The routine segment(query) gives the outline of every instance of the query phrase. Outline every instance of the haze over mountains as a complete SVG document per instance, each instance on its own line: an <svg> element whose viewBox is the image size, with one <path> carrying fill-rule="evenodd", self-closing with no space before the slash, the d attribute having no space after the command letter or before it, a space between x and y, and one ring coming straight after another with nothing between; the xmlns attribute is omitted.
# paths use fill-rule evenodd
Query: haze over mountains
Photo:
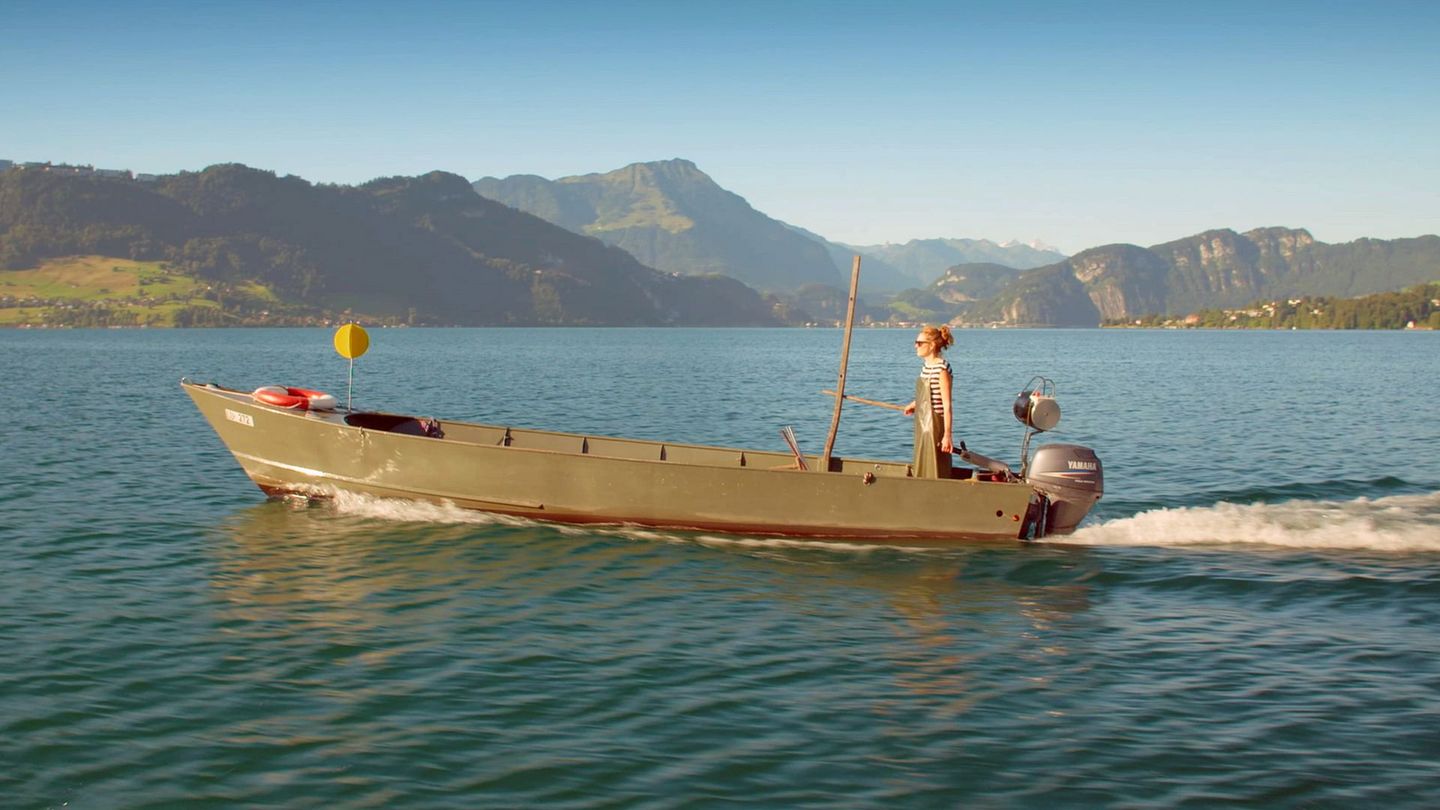
<svg viewBox="0 0 1440 810"><path fill-rule="evenodd" d="M933 238L911 240L903 244L889 244L852 247L851 252L860 252L868 259L880 260L894 267L910 281L906 288L927 285L934 282L950 267L965 264L996 264L1020 270L1035 268L1064 260L1066 256L1053 248L1040 248L1025 244L1011 243L1000 244L984 239Z"/></svg>
<svg viewBox="0 0 1440 810"><path fill-rule="evenodd" d="M552 182L529 174L502 179L482 178L472 185L480 195L527 212L572 231L596 237L635 256L641 262L661 270L686 275L725 274L758 289L795 289L808 283L839 284L839 274L822 246L792 232L781 223L755 211L742 198L719 187L690 161L672 160L654 163L637 163L609 173L562 178Z"/></svg>
<svg viewBox="0 0 1440 810"><path fill-rule="evenodd" d="M822 236L773 219L751 207L742 197L726 190L687 159L632 164L607 173L546 179L532 175L481 178L472 185L481 195L622 248L650 267L683 274L724 273L763 291L792 292L812 283L847 287L852 256L858 251L866 257L861 289L884 293L930 284L948 267L963 262L995 261L1023 269L1059 261L1064 255L1020 245L1002 246L983 239L916 239L905 244L860 247L831 242Z"/></svg>
<svg viewBox="0 0 1440 810"><path fill-rule="evenodd" d="M843 310L851 256L863 253L862 313L876 321L1035 326L1096 326L1100 321L1244 305L1259 299L1307 295L1358 296L1440 279L1440 238L1433 236L1327 245L1301 229L1214 230L1155 246L1105 245L1067 257L1042 248L977 239L922 239L896 245L846 246L764 215L685 160L670 160L553 181L526 175L470 182L450 173L379 179L360 186L321 186L232 163L150 181L15 168L0 174L0 268L20 269L54 257L87 254L167 262L174 270L222 285L263 284L283 303L332 311L347 310L415 323L498 324L768 325L833 320Z"/></svg>

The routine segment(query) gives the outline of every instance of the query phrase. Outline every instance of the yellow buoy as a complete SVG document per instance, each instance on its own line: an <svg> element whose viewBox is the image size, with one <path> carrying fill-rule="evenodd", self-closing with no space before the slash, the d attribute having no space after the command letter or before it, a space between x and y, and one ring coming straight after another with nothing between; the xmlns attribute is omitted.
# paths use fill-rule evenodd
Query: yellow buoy
<svg viewBox="0 0 1440 810"><path fill-rule="evenodd" d="M352 361L366 353L369 345L368 333L358 324L350 323L338 328L334 336L334 347L339 355Z"/></svg>

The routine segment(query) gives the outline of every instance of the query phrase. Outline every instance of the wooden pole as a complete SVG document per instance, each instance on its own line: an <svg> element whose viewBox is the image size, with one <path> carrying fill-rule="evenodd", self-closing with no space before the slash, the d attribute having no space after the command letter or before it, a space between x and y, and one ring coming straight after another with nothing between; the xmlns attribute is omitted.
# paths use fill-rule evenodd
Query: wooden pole
<svg viewBox="0 0 1440 810"><path fill-rule="evenodd" d="M823 472L829 472L831 456L838 429L844 398L848 361L852 335L861 261L860 255L856 254L853 262L848 301L845 331L832 420L821 458L819 468Z"/></svg>
<svg viewBox="0 0 1440 810"><path fill-rule="evenodd" d="M873 400L852 395L846 394L842 396L847 400L869 405L897 411L904 413L905 407L900 405L886 402ZM833 395L837 392L830 390L823 390L819 393L827 395Z"/></svg>

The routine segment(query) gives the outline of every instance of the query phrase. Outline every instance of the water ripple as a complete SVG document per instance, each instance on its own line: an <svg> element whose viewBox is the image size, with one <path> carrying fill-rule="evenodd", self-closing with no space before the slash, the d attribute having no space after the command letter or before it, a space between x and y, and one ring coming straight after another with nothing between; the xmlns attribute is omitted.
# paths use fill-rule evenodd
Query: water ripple
<svg viewBox="0 0 1440 810"><path fill-rule="evenodd" d="M616 527L564 527L431 506L356 499L318 506L264 500L182 397L156 396L184 372L232 383L281 379L339 391L345 377L322 332L243 330L225 333L0 335L0 404L8 413L0 527L0 805L20 807L683 807L1426 806L1439 791L1440 578L1434 565L1440 516L1440 441L1429 423L1405 422L1429 403L1411 390L1373 401L1388 379L1427 379L1432 361L1403 336L1017 332L962 335L963 431L977 448L1018 448L1009 389L1043 358L1065 367L1066 438L1101 447L1111 493L1083 530L1054 544L991 543L955 548L817 542ZM822 440L830 403L810 393L834 382L813 360L839 346L834 331L411 331L375 340L357 391L371 405L539 426L731 444L775 441L775 426L792 421L809 448ZM908 398L908 335L876 330L856 337L852 391L877 398ZM888 414L847 411L841 452L904 457L906 439ZM1346 459L1407 459L1400 474L1294 462L1299 447ZM42 412L15 400L41 378L81 408ZM438 384L436 368L474 384ZM1295 384L1275 389L1277 364ZM709 372L690 387L697 356ZM533 370L555 359L554 380Z"/></svg>

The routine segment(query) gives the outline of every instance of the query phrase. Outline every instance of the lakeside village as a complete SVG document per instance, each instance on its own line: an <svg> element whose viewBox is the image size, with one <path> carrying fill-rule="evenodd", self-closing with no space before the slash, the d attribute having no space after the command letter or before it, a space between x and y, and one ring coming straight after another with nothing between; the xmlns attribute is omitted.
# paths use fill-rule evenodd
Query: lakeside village
<svg viewBox="0 0 1440 810"><path fill-rule="evenodd" d="M1400 291L1347 299L1318 296L1305 296L1267 302L1258 302L1241 309L1209 309L1183 316L1149 315L1138 318L1107 319L1100 325L1105 328L1178 329L1256 329L1287 330L1323 329L1342 330L1397 330L1428 331L1440 329L1440 283L1430 283Z"/></svg>
<svg viewBox="0 0 1440 810"><path fill-rule="evenodd" d="M12 169L27 171L36 171L71 176L96 176L132 180L140 182L156 182L160 175L145 173L136 173L129 170L105 169L97 169L90 165L55 164L48 162L16 162L6 159L0 159L0 173Z"/></svg>
<svg viewBox="0 0 1440 810"><path fill-rule="evenodd" d="M106 296L89 300L0 295L0 328L43 329L49 328L246 327L332 327L357 321L369 327L448 326L437 322L427 322L412 309L406 317L375 317L349 311L337 312L283 304L265 292L196 283L197 290L158 291L156 296L142 290L135 296ZM1364 299L1330 299L1296 298L1254 305L1249 308L1208 310L1183 316L1150 315L1140 318L1106 320L1100 328L1139 329L1248 330L1380 330L1440 331L1440 284L1425 285L1427 318L1406 317L1414 307L1397 315L1392 307L1366 313L1354 305ZM923 323L898 321L885 322L866 318L856 324L861 328L919 328ZM955 329L1025 328L1025 324L967 323L957 321L950 324ZM820 321L802 324L809 329L843 326L843 322ZM140 284L154 283L151 278L141 277Z"/></svg>

